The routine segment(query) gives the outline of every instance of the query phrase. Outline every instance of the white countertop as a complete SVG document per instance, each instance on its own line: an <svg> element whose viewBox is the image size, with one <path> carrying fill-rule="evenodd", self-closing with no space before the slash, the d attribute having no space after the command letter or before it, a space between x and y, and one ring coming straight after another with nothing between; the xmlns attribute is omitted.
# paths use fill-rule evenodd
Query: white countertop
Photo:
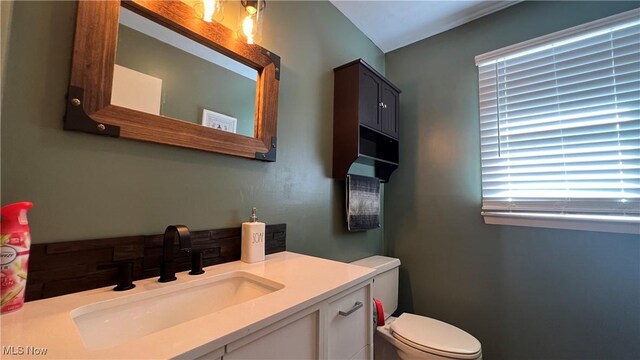
<svg viewBox="0 0 640 360"><path fill-rule="evenodd" d="M135 281L136 289L120 292L112 291L113 286L26 303L22 310L0 316L1 328L0 341L2 346L46 348L48 354L36 358L69 359L107 358L112 359L155 359L176 357L189 352L188 357L213 351L314 304L373 277L374 269L288 252L267 255L265 262L249 264L238 261L207 267L204 275L190 276L185 272L176 274L177 281L166 283L158 283L156 278ZM111 348L98 350L86 348L70 312L78 307L102 301L120 298L199 280L234 271L244 271L283 284L284 288L271 293L130 341ZM2 354L2 358L34 358L35 356L10 356Z"/></svg>

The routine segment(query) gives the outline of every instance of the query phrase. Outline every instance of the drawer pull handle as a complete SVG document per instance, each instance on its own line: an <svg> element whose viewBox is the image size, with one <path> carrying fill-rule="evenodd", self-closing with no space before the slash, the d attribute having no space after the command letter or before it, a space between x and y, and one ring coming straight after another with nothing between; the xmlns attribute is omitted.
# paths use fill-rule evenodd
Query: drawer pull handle
<svg viewBox="0 0 640 360"><path fill-rule="evenodd" d="M348 316L357 310L363 307L363 303L359 301L357 301L351 309L345 312L346 311L339 311L339 315L344 316Z"/></svg>

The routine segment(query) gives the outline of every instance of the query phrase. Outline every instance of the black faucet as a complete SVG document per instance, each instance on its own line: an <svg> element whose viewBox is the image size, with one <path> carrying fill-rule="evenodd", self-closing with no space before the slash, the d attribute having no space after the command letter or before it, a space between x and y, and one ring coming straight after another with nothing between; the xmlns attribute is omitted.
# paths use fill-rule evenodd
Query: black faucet
<svg viewBox="0 0 640 360"><path fill-rule="evenodd" d="M176 280L175 273L175 265L173 259L173 248L176 237L178 238L179 246L180 250L189 251L191 246L190 241L190 233L187 227L183 225L171 225L166 228L163 241L163 252L160 270L160 275L159 282L168 282Z"/></svg>

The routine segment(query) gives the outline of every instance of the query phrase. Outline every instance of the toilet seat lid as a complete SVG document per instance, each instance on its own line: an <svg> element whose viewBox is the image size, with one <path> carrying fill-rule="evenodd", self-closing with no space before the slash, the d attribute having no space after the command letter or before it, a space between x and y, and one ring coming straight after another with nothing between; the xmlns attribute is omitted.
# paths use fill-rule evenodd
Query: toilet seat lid
<svg viewBox="0 0 640 360"><path fill-rule="evenodd" d="M420 350L434 354L447 356L460 359L475 359L481 352L481 343L471 335L464 331L452 325L430 318L412 314L404 313L393 322L390 327L393 336L407 345Z"/></svg>

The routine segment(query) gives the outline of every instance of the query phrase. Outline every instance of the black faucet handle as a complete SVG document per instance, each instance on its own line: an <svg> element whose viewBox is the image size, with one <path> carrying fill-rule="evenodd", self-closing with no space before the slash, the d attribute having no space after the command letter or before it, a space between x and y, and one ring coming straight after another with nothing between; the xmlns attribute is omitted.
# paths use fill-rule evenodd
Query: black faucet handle
<svg viewBox="0 0 640 360"><path fill-rule="evenodd" d="M204 273L203 266L203 255L201 250L193 250L191 254L191 270L188 275L199 275Z"/></svg>
<svg viewBox="0 0 640 360"><path fill-rule="evenodd" d="M135 284L133 284L133 274L134 266L133 262L123 262L118 265L118 271L117 286L112 290L117 291L122 291L129 290L135 288Z"/></svg>

